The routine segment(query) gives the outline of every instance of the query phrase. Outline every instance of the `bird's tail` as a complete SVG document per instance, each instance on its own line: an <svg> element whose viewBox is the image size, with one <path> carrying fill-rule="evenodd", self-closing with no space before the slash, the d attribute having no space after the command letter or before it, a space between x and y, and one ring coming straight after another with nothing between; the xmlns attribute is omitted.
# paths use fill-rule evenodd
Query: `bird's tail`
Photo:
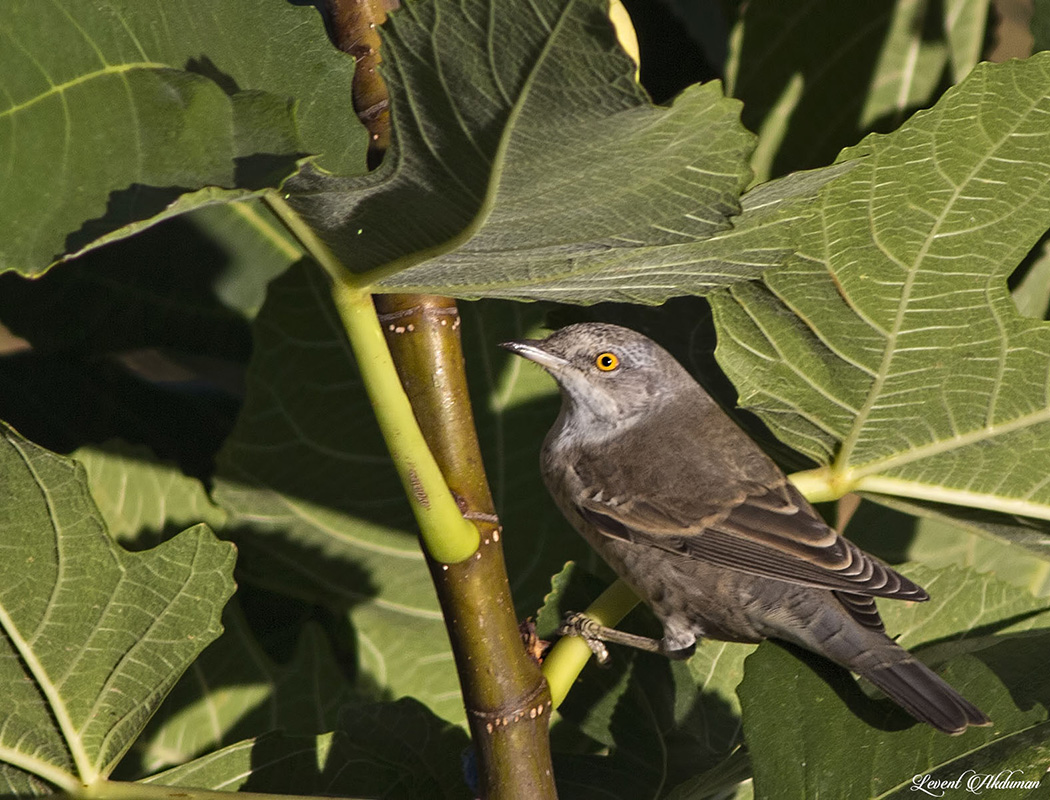
<svg viewBox="0 0 1050 800"><path fill-rule="evenodd" d="M929 724L940 731L953 735L962 733L969 725L980 726L992 725L991 720L979 709L964 698L934 672L912 656L893 664L871 668L860 673L918 720Z"/></svg>
<svg viewBox="0 0 1050 800"><path fill-rule="evenodd" d="M957 692L941 678L885 634L873 598L835 592L838 603L821 602L819 597L805 597L813 605L802 608L808 615L806 625L787 630L793 641L826 657L866 678L915 718L949 734L961 734L969 725L984 726L992 724L986 715Z"/></svg>

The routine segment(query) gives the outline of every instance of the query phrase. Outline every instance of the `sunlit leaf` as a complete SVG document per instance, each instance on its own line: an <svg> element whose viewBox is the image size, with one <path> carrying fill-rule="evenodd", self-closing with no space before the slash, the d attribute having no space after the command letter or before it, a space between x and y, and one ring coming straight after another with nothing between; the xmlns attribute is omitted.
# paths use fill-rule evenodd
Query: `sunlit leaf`
<svg viewBox="0 0 1050 800"><path fill-rule="evenodd" d="M280 2L186 0L175 5L154 0L71 0L58 4L13 0L0 7L0 152L4 152L4 191L0 196L0 269L38 275L55 260L132 233L152 221L204 205L250 196L253 190L275 185L293 171L300 155L322 154L318 164L346 175L363 172L365 137L348 101L352 61L329 45L317 11Z"/></svg>
<svg viewBox="0 0 1050 800"><path fill-rule="evenodd" d="M654 107L634 80L635 64L619 49L603 0L545 0L524 10L479 1L458 4L439 2L410 5L391 17L384 41L387 80L392 97L396 145L380 169L363 179L339 179L311 170L288 183L293 204L317 227L348 269L364 273L386 291L436 292L469 298L484 296L593 302L612 299L652 302L757 276L764 268L781 263L791 251L790 226L804 214L817 188L837 173L832 170L770 186L741 201L740 193L750 180L751 135L739 124L739 105L725 98L718 83L689 87L667 108Z"/></svg>
<svg viewBox="0 0 1050 800"><path fill-rule="evenodd" d="M225 791L250 790L257 786L266 786L266 791L344 797L380 797L398 800L421 798L460 800L470 797L460 764L470 742L462 730L438 718L418 702L406 699L392 703L361 704L347 707L337 732L315 737L271 735L241 742L148 779L145 783L162 786L185 787L192 797L193 787Z"/></svg>
<svg viewBox="0 0 1050 800"><path fill-rule="evenodd" d="M1050 56L1041 54L1026 61L981 67L929 111L920 113L894 134L871 137L842 157L858 164L845 178L828 186L818 220L803 232L801 257L790 266L770 272L761 284L746 284L712 298L720 336L718 357L739 390L742 404L756 411L782 439L828 467L813 474L807 488L834 496L856 489L1050 520L1050 451L1042 445L1050 434L1050 334L1047 323L1020 316L1006 289L1006 278L1050 224Z"/></svg>
<svg viewBox="0 0 1050 800"><path fill-rule="evenodd" d="M219 615L232 590L233 547L217 540L204 525L194 527L149 552L126 553L110 539L89 496L82 467L33 445L5 427L0 444L0 471L5 483L0 506L0 527L4 532L0 565L0 690L0 777L16 793L43 793L47 784L69 790L109 774L190 662L220 633Z"/></svg>

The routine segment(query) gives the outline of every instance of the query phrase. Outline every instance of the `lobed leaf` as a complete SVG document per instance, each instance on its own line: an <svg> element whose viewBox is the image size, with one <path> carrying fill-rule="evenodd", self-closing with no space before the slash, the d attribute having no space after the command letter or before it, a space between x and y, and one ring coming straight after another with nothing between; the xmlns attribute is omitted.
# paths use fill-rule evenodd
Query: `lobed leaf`
<svg viewBox="0 0 1050 800"><path fill-rule="evenodd" d="M396 702L352 705L343 712L339 731L315 737L270 735L238 743L148 779L145 783L152 785L232 791L252 791L261 786L265 791L347 797L383 797L392 800L412 800L416 798L470 798L461 769L461 757L470 743L464 731L440 719L416 701L405 699Z"/></svg>
<svg viewBox="0 0 1050 800"><path fill-rule="evenodd" d="M1038 780L1045 774L1046 740L1050 732L1046 709L1046 680L1038 680L1042 705L1020 709L990 668L970 655L954 660L942 676L963 694L976 699L995 722L995 729L972 729L959 737L949 737L921 724L909 725L889 701L871 701L847 684L845 675L827 676L819 665L808 664L772 644L764 644L747 662L748 673L740 687L746 737L753 766L756 796L772 799L812 796L885 798L915 796L914 783L926 775L938 780L950 780L972 773L997 775L1003 770L1017 769L1016 779ZM1036 679L1033 667L1048 643L1045 635L1023 643L1021 650L1007 642L981 655L997 668L996 657L1024 658L1029 679ZM850 708L840 698L849 697Z"/></svg>
<svg viewBox="0 0 1050 800"><path fill-rule="evenodd" d="M304 626L292 658L285 664L275 662L263 650L246 621L238 603L230 603L223 617L224 633L203 652L173 689L135 744L126 761L135 760L134 770L121 769L122 774L148 775L193 761L242 740L278 730L290 736L307 736L330 732L337 727L339 712L354 696L321 630L314 624Z"/></svg>
<svg viewBox="0 0 1050 800"><path fill-rule="evenodd" d="M619 49L603 0L546 1L524 5L437 1L410 5L391 16L384 38L385 75L392 98L395 145L380 170L362 179L340 179L309 168L287 184L293 205L322 235L345 266L381 291L590 302L612 299L651 303L753 277L790 254L790 226L804 215L816 188L836 174L834 170L793 180L741 204L740 195L752 176L747 162L754 139L738 122L739 105L725 98L718 83L689 87L667 108L654 107L634 80L635 64Z"/></svg>
<svg viewBox="0 0 1050 800"><path fill-rule="evenodd" d="M1031 597L991 576L960 569L935 570L912 564L900 570L928 590L932 600L921 604L883 601L878 604L888 632L932 666L947 664L944 679L993 718L994 727L974 729L954 738L914 721L890 701L868 699L845 671L819 658L764 643L747 661L744 679L739 688L745 734L754 767L756 794L769 798L806 796L875 797L907 796L913 776L930 773L953 778L967 768L994 774L1004 767L1031 771L1045 754L1044 743L1050 734L1047 716L1050 687L1041 666L1050 633L1050 611L1044 598Z"/></svg>
<svg viewBox="0 0 1050 800"><path fill-rule="evenodd" d="M0 707L0 778L14 793L42 793L45 782L68 791L108 776L187 666L221 630L218 617L232 591L233 547L218 540L201 524L150 551L128 554L111 541L88 492L82 467L35 446L5 427L0 440L0 474L4 475L5 492L0 507L0 526L4 531L0 569L0 689L5 701Z"/></svg>
<svg viewBox="0 0 1050 800"><path fill-rule="evenodd" d="M0 7L0 148L5 155L2 171L5 190L0 199L0 268L38 276L53 262L127 235L159 219L211 203L245 198L262 187L275 185L295 169L297 158L315 152L327 168L346 174L364 171L365 136L348 102L332 102L333 97L348 96L352 61L329 45L317 12L279 2L183 0L175 4L152 0L48 0L13 0Z"/></svg>
<svg viewBox="0 0 1050 800"><path fill-rule="evenodd" d="M877 502L862 502L850 519L845 534L850 540L891 563L914 561L936 568L951 566L967 567L983 573L990 573L1035 596L1050 596L1050 566L1046 559L1046 536L1030 527L1011 525L1000 515L968 514L966 519L953 516L944 508L879 496Z"/></svg>
<svg viewBox="0 0 1050 800"><path fill-rule="evenodd" d="M800 257L789 266L769 272L760 283L742 285L712 298L719 335L719 360L740 391L742 405L754 409L783 440L828 467L808 476L818 496L862 490L1050 520L1050 452L1042 444L1050 433L1050 332L1046 323L1020 316L1006 289L1006 277L1050 225L1050 57L1042 53L1026 61L982 66L930 110L919 114L892 135L870 137L841 157L856 164L853 170L827 187L814 222L801 230Z"/></svg>
<svg viewBox="0 0 1050 800"><path fill-rule="evenodd" d="M101 446L81 448L72 455L85 469L89 490L110 535L126 544L136 544L141 548L143 539L160 539L166 530L203 522L213 529L221 529L225 521L225 513L211 503L200 481L185 475L173 464L158 462L147 448L114 441Z"/></svg>

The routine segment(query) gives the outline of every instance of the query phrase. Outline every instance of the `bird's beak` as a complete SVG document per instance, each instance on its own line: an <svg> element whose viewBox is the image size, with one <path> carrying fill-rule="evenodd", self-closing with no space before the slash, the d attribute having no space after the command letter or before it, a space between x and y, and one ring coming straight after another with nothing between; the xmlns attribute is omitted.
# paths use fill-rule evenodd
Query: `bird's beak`
<svg viewBox="0 0 1050 800"><path fill-rule="evenodd" d="M542 346L542 340L515 340L502 343L499 345L515 354L532 361L549 370L557 370L567 365L568 361L545 350Z"/></svg>

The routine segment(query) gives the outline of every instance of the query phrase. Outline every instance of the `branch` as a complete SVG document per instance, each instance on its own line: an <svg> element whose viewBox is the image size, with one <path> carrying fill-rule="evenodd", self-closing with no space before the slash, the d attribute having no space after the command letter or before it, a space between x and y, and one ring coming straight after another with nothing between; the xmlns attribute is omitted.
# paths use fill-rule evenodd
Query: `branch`
<svg viewBox="0 0 1050 800"><path fill-rule="evenodd" d="M536 664L525 652L514 611L500 539L501 532L483 467L467 388L459 329L459 314L453 299L427 296L389 295L375 298L403 382L425 436L465 517L472 520L481 532L482 545L476 556L463 564L443 565L428 559L452 643L473 738L477 750L483 795L490 798L556 798L549 752L548 722L551 706L550 692Z"/></svg>
<svg viewBox="0 0 1050 800"><path fill-rule="evenodd" d="M450 560L433 543L445 542L445 532L426 529L426 518L417 513L428 561L450 637L476 753L481 796L495 800L556 798L547 727L551 707L550 692L535 662L526 654L518 629L500 539L500 529L482 463L465 376L457 308L451 298L391 295L375 297L383 328L415 419L437 466L445 483L441 498L453 498L459 521L445 520L446 525L469 525L478 542L466 560ZM355 106L372 134L371 164L378 163L389 139L389 113L372 115L371 110L386 109L386 91L376 71L380 45L375 28L386 19L382 0L329 0L336 43L358 59L354 88ZM382 372L385 397L405 394L390 387L387 361L379 357L375 336L381 322L369 310L367 316L360 295L368 287L355 287L351 276L342 271L332 289L363 373ZM377 404L382 400L369 392L395 461L400 461ZM361 337L356 341L350 327L360 325ZM366 363L360 345L367 346L372 354ZM406 487L411 499L416 487L410 480ZM434 489L427 489L427 497L435 499Z"/></svg>

